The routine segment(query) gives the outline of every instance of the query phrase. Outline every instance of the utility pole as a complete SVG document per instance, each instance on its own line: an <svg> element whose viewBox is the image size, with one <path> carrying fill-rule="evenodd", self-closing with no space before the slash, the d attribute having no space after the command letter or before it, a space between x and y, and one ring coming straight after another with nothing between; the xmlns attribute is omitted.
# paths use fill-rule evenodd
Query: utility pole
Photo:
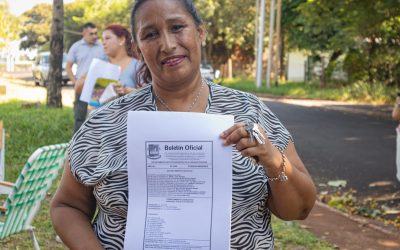
<svg viewBox="0 0 400 250"><path fill-rule="evenodd" d="M256 69L256 84L257 88L260 88L262 84L262 61L263 47L264 45L263 40L264 36L264 32L265 6L265 0L261 0L259 13L260 13L259 18L260 18L258 24L259 29L258 36L257 58ZM258 17L259 16L255 17L258 18Z"/></svg>
<svg viewBox="0 0 400 250"><path fill-rule="evenodd" d="M259 12L260 4L260 0L256 0L256 5L255 22L255 37L254 54L255 58L257 58L258 39L259 22Z"/></svg>
<svg viewBox="0 0 400 250"><path fill-rule="evenodd" d="M276 27L276 50L274 68L274 81L276 86L278 86L279 77L280 73L280 69L281 49L281 14L282 4L282 0L278 0L277 3L277 8Z"/></svg>
<svg viewBox="0 0 400 250"><path fill-rule="evenodd" d="M272 66L273 54L273 36L274 30L275 10L275 0L271 0L270 11L270 15L269 32L268 51L268 62L266 78L267 84L267 88L270 88L270 75Z"/></svg>

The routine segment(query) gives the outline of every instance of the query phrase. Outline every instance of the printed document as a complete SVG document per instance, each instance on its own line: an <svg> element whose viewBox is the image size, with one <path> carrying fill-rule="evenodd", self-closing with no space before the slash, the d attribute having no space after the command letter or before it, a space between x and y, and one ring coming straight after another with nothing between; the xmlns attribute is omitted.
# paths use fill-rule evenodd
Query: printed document
<svg viewBox="0 0 400 250"><path fill-rule="evenodd" d="M102 93L109 83L118 81L121 73L121 68L117 65L95 58L94 58L91 63L86 77L80 98L80 100L89 103L94 99L98 100Z"/></svg>
<svg viewBox="0 0 400 250"><path fill-rule="evenodd" d="M232 193L232 146L223 146L223 140L219 138L220 134L234 124L233 116L196 113L169 112L130 111L128 115L127 155L129 196L127 221L124 249L167 249L226 250L230 249L230 232Z"/></svg>

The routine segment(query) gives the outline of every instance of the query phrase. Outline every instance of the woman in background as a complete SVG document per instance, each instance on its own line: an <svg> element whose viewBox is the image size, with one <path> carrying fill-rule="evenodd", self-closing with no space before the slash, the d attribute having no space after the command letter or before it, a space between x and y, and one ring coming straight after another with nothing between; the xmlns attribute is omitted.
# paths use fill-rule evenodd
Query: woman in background
<svg viewBox="0 0 400 250"><path fill-rule="evenodd" d="M136 73L139 67L138 60L134 56L132 46L132 37L130 33L126 28L121 25L117 24L113 24L108 26L107 26L103 33L103 45L104 51L107 56L110 63L120 66L121 70L121 76L120 74L119 84L115 85L115 90L119 96L127 94L135 90L139 85L136 80ZM84 76L83 80L78 83L74 88L82 91L83 86L85 78Z"/></svg>
<svg viewBox="0 0 400 250"><path fill-rule="evenodd" d="M139 67L138 61L135 57L133 53L132 37L130 33L126 28L121 25L117 24L114 24L107 26L103 33L103 45L105 54L107 55L110 63L118 65L121 67L121 72L120 81L121 85L116 87L116 90L119 95L124 95L129 93L135 90L139 85L136 81L136 72Z"/></svg>
<svg viewBox="0 0 400 250"><path fill-rule="evenodd" d="M397 138L396 153L396 163L397 171L396 176L399 182L400 182L400 124L399 124L396 129ZM392 116L393 120L400 122L400 93L397 93L396 101L392 112Z"/></svg>

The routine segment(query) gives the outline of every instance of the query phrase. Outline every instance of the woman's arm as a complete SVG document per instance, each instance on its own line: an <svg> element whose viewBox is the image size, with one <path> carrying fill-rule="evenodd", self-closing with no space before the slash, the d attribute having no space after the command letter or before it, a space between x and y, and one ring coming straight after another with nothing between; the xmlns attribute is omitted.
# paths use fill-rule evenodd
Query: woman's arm
<svg viewBox="0 0 400 250"><path fill-rule="evenodd" d="M83 75L85 76L81 76L78 80L75 81L74 89L77 94L81 94L83 89L84 84L86 77L86 75Z"/></svg>
<svg viewBox="0 0 400 250"><path fill-rule="evenodd" d="M293 142L291 140L283 153L286 157L285 162L285 173L288 178L288 181L270 181L269 183L270 191L268 201L268 206L272 213L278 217L285 220L292 220L305 219L311 211L316 199L316 190L310 175L309 174L297 153ZM278 175L276 172L271 174L271 177Z"/></svg>
<svg viewBox="0 0 400 250"><path fill-rule="evenodd" d="M270 179L278 176L282 173L287 176L287 180L281 180L269 181L270 189L268 204L269 209L277 216L282 219L288 220L305 219L311 210L316 200L316 190L312 180L297 153L291 140L285 150L282 154L269 140L264 131L260 131L264 137L264 144L257 143L257 140L251 140L247 131L244 123L239 123L226 130L221 136L225 145L236 144L236 148L244 156L257 158L259 165L263 166L267 175Z"/></svg>
<svg viewBox="0 0 400 250"><path fill-rule="evenodd" d="M52 201L50 210L53 226L65 245L71 249L103 249L94 232L91 225L91 220L94 215L96 207L96 202L92 193L93 189L92 187L87 187L76 181L71 172L69 162L65 166L64 171L60 185Z"/></svg>

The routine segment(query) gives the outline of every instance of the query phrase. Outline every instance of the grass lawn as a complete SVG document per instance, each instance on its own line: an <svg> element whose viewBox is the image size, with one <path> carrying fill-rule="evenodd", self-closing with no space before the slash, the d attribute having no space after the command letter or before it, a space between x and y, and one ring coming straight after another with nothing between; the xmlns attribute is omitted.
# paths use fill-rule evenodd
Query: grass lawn
<svg viewBox="0 0 400 250"><path fill-rule="evenodd" d="M269 94L275 96L283 96L297 98L319 99L328 100L345 101L357 103L386 104L390 104L394 103L398 89L394 87L387 87L377 84L369 84L358 82L347 86L333 85L329 85L326 87L322 87L317 83L293 82L280 83L277 87L272 83L270 89L266 88L266 84L264 81L261 88L256 88L254 79L245 79L235 78L233 79L224 79L222 85L248 92Z"/></svg>
<svg viewBox="0 0 400 250"><path fill-rule="evenodd" d="M61 143L69 141L72 135L73 127L73 113L71 108L55 109L50 109L42 105L38 107L26 108L21 108L21 102L17 101L0 103L0 118L4 123L6 143L5 151L6 157L5 161L6 169L5 177L7 181L14 182L18 176L24 164L28 158L37 148L45 145ZM35 233L42 249L64 249L61 245L54 240L56 236L52 227L49 214L49 202L56 189L59 179L59 177L54 183L33 223L35 229ZM23 232L0 241L0 249L32 249L29 233Z"/></svg>
<svg viewBox="0 0 400 250"><path fill-rule="evenodd" d="M21 107L21 102L17 101L0 103L0 119L4 121L4 125L6 132L6 180L13 182L15 181L23 165L33 151L39 147L44 145L67 142L72 137L73 123L72 109L68 108L58 109L51 109L47 108L43 105L36 107L27 109ZM318 239L309 232L299 227L297 223L293 222L284 222L274 217L273 222L273 226L276 239L276 249L335 249L335 248ZM55 191L59 181L60 176L54 183L33 223L40 246L44 249L66 249L60 244L55 241L56 235L52 227L49 212L49 202ZM26 231L0 241L0 249L32 249L30 237Z"/></svg>

